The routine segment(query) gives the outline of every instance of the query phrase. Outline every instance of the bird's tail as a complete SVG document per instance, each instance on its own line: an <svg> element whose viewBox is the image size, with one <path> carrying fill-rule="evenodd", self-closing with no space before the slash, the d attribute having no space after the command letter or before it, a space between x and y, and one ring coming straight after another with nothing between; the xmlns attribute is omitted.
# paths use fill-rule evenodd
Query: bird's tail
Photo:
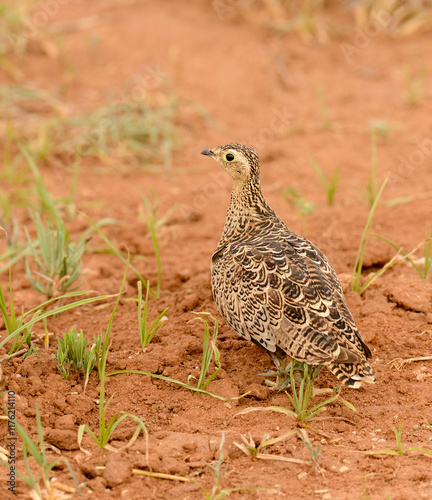
<svg viewBox="0 0 432 500"><path fill-rule="evenodd" d="M360 363L356 364L350 363L337 363L328 365L332 373L337 377L340 382L349 387L354 388L359 388L363 382L374 384L376 382L376 378L372 368L367 360L363 359Z"/></svg>

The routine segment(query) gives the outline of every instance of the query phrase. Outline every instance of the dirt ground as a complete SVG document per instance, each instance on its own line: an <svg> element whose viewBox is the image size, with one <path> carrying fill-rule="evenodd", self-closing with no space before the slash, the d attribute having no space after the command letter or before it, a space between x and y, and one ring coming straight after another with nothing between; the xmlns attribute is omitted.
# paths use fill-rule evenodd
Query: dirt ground
<svg viewBox="0 0 432 500"><path fill-rule="evenodd" d="M66 312L48 320L51 346L24 360L20 356L2 364L6 390L16 392L18 420L36 440L35 404L39 407L50 457L67 457L81 486L83 498L205 499L200 484L210 492L215 483L209 466L217 461L222 433L225 437L222 489L249 488L230 493L230 498L405 499L432 499L432 456L413 451L402 455L372 455L364 452L397 449L394 430L403 420L402 447L432 448L432 382L432 360L415 361L398 370L390 361L432 355L432 274L424 281L407 262L399 263L374 281L361 296L349 289L348 283L370 207L358 192L367 187L371 162L371 128L377 130L377 186L390 177L375 215L372 230L410 251L424 240L425 225L432 230L432 59L429 55L432 32L418 32L409 37L391 36L384 29L356 28L353 14L347 6L325 11L317 36L305 37L302 32L270 29L264 11L244 11L244 2L191 0L93 1L56 2L51 14L40 18L40 24L24 55L10 54L0 69L0 84L31 85L57 97L71 112L84 114L107 102L109 96L126 100L137 97L125 91L133 77L140 82L135 92L152 101L175 98L174 125L178 140L169 163L145 168L113 158L82 157L76 197L77 216L66 220L73 241L90 225L82 213L96 220L111 216L121 223L102 228L116 247L131 251L133 263L154 288L158 270L149 231L140 214L143 209L141 193L157 192L160 217L176 206L158 232L162 269L161 297L150 300L149 313L153 319L168 306L168 318L148 348L141 350L137 327L136 276L131 270L113 324L107 370L141 370L187 382L189 375L197 375L201 364L203 327L193 313L207 310L221 321L218 340L223 370L205 389L226 398L245 397L223 401L149 376L120 374L106 379L107 395L113 397L107 416L124 410L142 418L149 432L149 464L143 434L130 448L125 448L136 427L130 419L117 426L110 444L121 451L99 450L88 434L78 448L77 431L81 423L98 430L99 381L95 370L84 392L82 378L72 371L69 380L62 379L52 355L57 349L56 339L75 325L90 339L106 329L115 299ZM266 459L249 457L233 444L251 435L255 442L300 428L293 417L269 411L237 414L250 407L291 406L286 394L269 392L260 375L272 366L269 356L254 345L238 337L220 317L211 296L209 263L223 227L232 181L217 164L200 155L201 150L232 141L248 143L260 153L263 191L268 201L290 228L306 236L324 251L343 280L348 304L362 335L372 351L377 384L341 393L357 409L355 413L336 401L305 429L314 448L321 444L318 471L311 464L310 453L298 433L265 449ZM116 255L88 251L83 255L83 288L103 294L118 293L125 265ZM55 198L67 195L72 176L71 163L60 155L39 162L42 177ZM13 300L18 310L28 310L45 300L29 284L22 259L12 269ZM363 280L390 260L397 251L371 235L366 255ZM339 164L340 181L333 206L327 203L325 192L309 162L312 156L328 176ZM313 213L301 215L298 208L282 196L285 188L294 188L306 201L315 203ZM19 479L15 496L6 489L6 467L1 469L2 498L29 498L29 488ZM62 464L50 474L59 483L75 487L67 468ZM17 209L16 218L34 234L31 212ZM180 480L141 476L131 471L144 470L188 478ZM316 384L319 388L333 387L337 381L325 370ZM105 243L94 235L88 249L100 249ZM0 275L3 290L8 290L8 272ZM24 471L21 447L17 448L18 468ZM7 421L0 420L1 436L7 436ZM387 203L409 195L407 203ZM43 334L43 325L35 325L35 334ZM89 25L74 22L84 18L92 19ZM422 245L412 257L422 258ZM14 183L2 181L7 191Z"/></svg>

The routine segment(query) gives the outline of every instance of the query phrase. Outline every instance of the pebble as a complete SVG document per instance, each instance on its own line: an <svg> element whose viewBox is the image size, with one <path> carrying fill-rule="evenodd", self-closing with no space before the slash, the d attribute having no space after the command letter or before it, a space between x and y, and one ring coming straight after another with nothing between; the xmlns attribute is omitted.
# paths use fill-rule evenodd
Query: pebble
<svg viewBox="0 0 432 500"><path fill-rule="evenodd" d="M121 457L120 454L112 454L108 459L103 473L103 477L106 481L107 486L112 488L126 482L132 474L132 465L125 457Z"/></svg>

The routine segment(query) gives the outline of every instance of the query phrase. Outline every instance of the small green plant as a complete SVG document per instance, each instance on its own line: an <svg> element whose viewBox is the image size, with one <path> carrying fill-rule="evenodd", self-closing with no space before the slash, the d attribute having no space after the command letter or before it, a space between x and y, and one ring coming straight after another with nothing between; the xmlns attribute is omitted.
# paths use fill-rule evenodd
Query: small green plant
<svg viewBox="0 0 432 500"><path fill-rule="evenodd" d="M361 286L361 278L363 267L363 263L366 250L369 239L373 217L379 201L388 179L386 179L383 183L370 209L367 221L364 229L362 235L358 249L354 266L353 275L351 282L351 289L360 295L365 291L372 282L375 279L389 268L397 262L391 261L378 271L371 277Z"/></svg>
<svg viewBox="0 0 432 500"><path fill-rule="evenodd" d="M274 411L295 417L301 425L306 425L309 421L317 416L320 412L324 411L326 406L334 401L338 400L352 411L356 411L353 405L340 396L340 391L334 390L334 394L329 398L314 406L309 408L310 401L314 394L314 382L323 368L322 364L314 367L306 363L302 363L292 360L289 373L289 382L291 389L291 394L287 393L289 399L293 406L293 410L284 407L276 406L247 408L236 415L245 414L254 411Z"/></svg>
<svg viewBox="0 0 432 500"><path fill-rule="evenodd" d="M314 448L305 430L306 429L300 429L298 433L300 438L310 453L310 462L312 466L315 471L322 471L319 465L319 461L321 452L321 445L319 442L315 448Z"/></svg>
<svg viewBox="0 0 432 500"><path fill-rule="evenodd" d="M30 249L28 243L20 243L19 239L20 227L15 217L10 209L9 203L0 187L0 240L4 235L7 247L4 252L0 256L0 262L4 264L0 266L0 274L11 269L11 267L25 256L30 254Z"/></svg>
<svg viewBox="0 0 432 500"><path fill-rule="evenodd" d="M325 405L337 399L337 393L332 398L309 409L309 402L313 395L313 388L314 382L324 366L320 365L313 367L305 363L290 362L290 385L292 394L287 393L288 397L294 408L294 412L301 423L305 424L323 410ZM297 392L296 385L296 377L299 383L299 387ZM294 375L297 370L300 374L299 378Z"/></svg>
<svg viewBox="0 0 432 500"><path fill-rule="evenodd" d="M0 88L0 116L3 122L13 124L13 137L20 145L20 149L24 149L22 144L26 144L25 149L31 152L31 156L37 160L41 159L46 160L52 155L52 150L59 139L61 119L66 113L66 106L50 92L30 86L11 84L2 84ZM29 112L29 102L37 105L39 110L43 110L43 118L33 112ZM6 164L7 171L10 171L12 161ZM10 157L10 148L8 147L8 153Z"/></svg>
<svg viewBox="0 0 432 500"><path fill-rule="evenodd" d="M406 102L411 105L416 105L420 99L422 90L421 87L424 77L424 72L419 73L421 74L414 75L410 68L407 66L403 68L403 72L402 74L404 83L406 88L404 98Z"/></svg>
<svg viewBox="0 0 432 500"><path fill-rule="evenodd" d="M29 279L30 283L34 289L50 298L66 291L77 281L81 273L81 258L85 250L86 244L86 240L82 237L74 244L70 242L70 238L63 221L57 220L54 228L53 224L48 221L47 228L45 228L38 213L36 213L35 219L35 223L37 231L37 240L39 244L39 251L37 250L36 243L32 241L26 228L25 230L28 242L30 246L33 257L39 269L37 281L34 279L26 259L26 272Z"/></svg>
<svg viewBox="0 0 432 500"><path fill-rule="evenodd" d="M223 450L223 448L225 441L225 436L223 432L219 446L219 460L218 460L212 464L206 464L212 473L214 482L212 489L209 491L204 486L197 482L196 483L201 487L205 500L223 500L233 492L242 491L264 490L261 488L241 487L225 489L222 488L222 480L226 468L222 467L225 461Z"/></svg>
<svg viewBox="0 0 432 500"><path fill-rule="evenodd" d="M9 273L10 312L10 315L8 312L5 299L2 289L0 285L0 306L7 335L12 337L12 344L8 352L9 355L19 352L25 344L27 347L27 352L23 355L26 357L33 353L34 349L32 344L31 329L32 321L27 324L25 323L23 314L17 318L15 312L13 297L12 292L11 273ZM40 312L35 312L32 319L36 319ZM13 335L17 330L19 330L17 334Z"/></svg>
<svg viewBox="0 0 432 500"><path fill-rule="evenodd" d="M301 216L309 215L314 213L315 209L315 203L311 202L307 202L298 192L295 188L285 188L283 192L283 196L285 200L291 203L298 209Z"/></svg>
<svg viewBox="0 0 432 500"><path fill-rule="evenodd" d="M281 456L268 453L267 448L270 446L285 440L296 434L296 429L292 429L279 436L271 438L268 433L265 433L263 437L259 443L256 444L250 432L248 437L241 435L240 436L242 443L233 442L233 444L238 448L246 455L254 458L266 460L270 458L276 460L286 461L301 464L308 464L303 460L297 459L289 457ZM236 415L239 415L241 412Z"/></svg>
<svg viewBox="0 0 432 500"><path fill-rule="evenodd" d="M203 355L200 372L196 388L203 389L215 378L216 378L221 368L220 357L220 352L216 345L216 342L218 334L218 323L217 319L207 312L202 313L196 313L202 315L209 316L214 322L214 327L212 339L210 339L210 332L209 325L206 319L202 317L195 318L195 320L199 320L204 324L203 347ZM214 358L216 367L213 373L207 377L208 370L213 356ZM191 379L196 379L190 374L188 378L188 383L190 383Z"/></svg>
<svg viewBox="0 0 432 500"><path fill-rule="evenodd" d="M319 375L323 367L322 365L312 366L305 363L300 363L291 361L289 378L290 380L291 394L287 393L288 397L294 408L294 414L301 424L304 425L324 410L327 405L339 399L343 404L353 411L357 410L347 401L341 397L339 391L335 390L333 396L309 409L309 403L314 394L314 382ZM298 385L298 391L296 387L296 381Z"/></svg>
<svg viewBox="0 0 432 500"><path fill-rule="evenodd" d="M158 199L157 194L154 190L151 190L151 197L146 196L144 193L141 193L143 204L139 214L142 219L149 227L149 220L151 216L154 222L154 228L157 229L167 223L170 217L175 211L178 206L174 205L161 217L158 216L159 208L159 203Z"/></svg>
<svg viewBox="0 0 432 500"><path fill-rule="evenodd" d="M73 366L76 372L84 372L84 390L85 390L89 379L90 373L96 365L99 366L100 362L100 352L102 339L101 335L95 336L93 345L87 351L88 342L83 333L83 331L77 332L75 325L68 332L64 334L64 338L57 337L58 343L58 348L57 353L52 355L57 361L57 366L64 379L68 379L71 366Z"/></svg>
<svg viewBox="0 0 432 500"><path fill-rule="evenodd" d="M15 264L25 257L30 255L31 252L29 246L26 244L12 244L0 257L0 262L4 262L4 266L0 266L0 274L11 269Z"/></svg>
<svg viewBox="0 0 432 500"><path fill-rule="evenodd" d="M414 259L410 257L416 250L418 246L415 249L408 253L404 252L400 246L388 239L382 236L376 234L376 236L387 243L398 251L403 257L406 260L410 263L417 273L422 279L427 279L432 269L432 229L429 233L426 226L425 231L425 238L423 242L424 253L424 257L422 258L423 264L422 268Z"/></svg>
<svg viewBox="0 0 432 500"><path fill-rule="evenodd" d="M370 126L370 130L372 134L387 141L389 140L391 133L394 129L400 128L400 124L396 123L391 123L385 120L376 119L371 121Z"/></svg>
<svg viewBox="0 0 432 500"><path fill-rule="evenodd" d="M101 351L100 361L98 364L98 369L100 380L99 417L99 424L98 435L94 432L85 424L80 426L78 432L78 443L80 448L85 431L91 436L101 450L107 446L112 434L119 424L127 418L131 419L138 425L127 446L132 445L142 431L145 435L146 441L146 450L148 454L148 431L143 421L138 417L130 413L123 412L119 412L113 415L107 424L106 412L113 397L113 395L105 402L105 387L106 365L107 357L110 345L109 341L113 320L123 291L128 269L127 265L120 288L120 290L105 333Z"/></svg>
<svg viewBox="0 0 432 500"><path fill-rule="evenodd" d="M107 295L92 297L86 299L82 299L53 309L49 311L44 311L44 309L60 300L60 297L53 298L45 302L26 312L23 312L17 320L16 318L13 301L11 299L11 314L8 313L3 293L0 286L1 297L0 300L0 306L7 331L7 336L0 343L0 349L7 343L11 341L15 346L14 350L16 351L18 345L23 345L22 338L27 339L27 331L31 332L33 327L37 322L42 321L51 316L57 315L77 307L112 297L112 295ZM93 293L92 291L81 291L79 292L73 292L63 295L61 298L65 299L72 298L86 294ZM48 336L45 339L45 346L48 346Z"/></svg>
<svg viewBox="0 0 432 500"><path fill-rule="evenodd" d="M35 181L35 189L37 198L39 201L40 211L48 213L52 220L58 221L61 219L57 205L45 183L42 176L32 155L27 149L20 145L20 151L27 161Z"/></svg>
<svg viewBox="0 0 432 500"><path fill-rule="evenodd" d="M176 112L175 99L168 99L164 105L150 105L145 99L137 99L132 96L126 100L117 100L97 109L87 116L74 116L65 118L61 123L62 135L67 138L58 144L58 150L63 151L75 151L81 156L93 155L99 157L103 160L134 163L138 166L147 166L161 163L166 167L170 166L172 150L177 140L172 123L172 119ZM132 87L131 94L135 91Z"/></svg>
<svg viewBox="0 0 432 500"><path fill-rule="evenodd" d="M56 200L56 203L59 208L63 209L66 214L71 221L75 218L77 210L76 201L76 196L79 178L81 162L81 159L78 155L71 167L72 171L72 176L68 194L66 197L60 198Z"/></svg>
<svg viewBox="0 0 432 500"><path fill-rule="evenodd" d="M160 380L173 384L177 385L190 391L207 395L219 400L224 401L228 401L237 400L242 398L249 394L248 392L236 397L228 398L200 389L191 385L172 378L157 374L149 372L138 370L120 370L107 374L107 376L111 376L123 374L136 374L154 378Z"/></svg>
<svg viewBox="0 0 432 500"><path fill-rule="evenodd" d="M50 472L59 462L63 461L67 467L76 485L79 494L81 495L81 491L73 471L67 459L63 457L48 463L40 414L37 404L36 405L36 420L38 439L38 443L34 442L29 435L17 420L14 420L14 427L22 442L23 458L27 472L27 476L15 468L16 474L27 484L31 487L32 491L31 497L38 500L43 500L49 498L57 498L55 485L50 482ZM29 463L29 457L33 458L39 470L37 476L35 476ZM0 462L10 470L10 465L0 458Z"/></svg>
<svg viewBox="0 0 432 500"><path fill-rule="evenodd" d="M432 456L432 449L419 447L414 447L404 448L402 445L402 435L403 419L398 428L392 428L396 438L396 450L392 449L380 450L374 451L370 451L364 452L371 455L379 454L396 455L402 456L403 455L414 455L423 454Z"/></svg>
<svg viewBox="0 0 432 500"><path fill-rule="evenodd" d="M137 285L138 291L138 323L141 346L143 349L150 344L153 338L159 329L163 325L163 321L167 319L166 315L169 309L167 308L147 327L148 313L148 304L150 287L148 281L147 283L144 307L142 304L142 282L138 281Z"/></svg>
<svg viewBox="0 0 432 500"><path fill-rule="evenodd" d="M142 198L145 210L145 212L142 216L149 230L157 262L157 284L156 297L159 298L160 294L162 271L162 266L159 249L157 234L157 229L166 222L169 217L176 208L174 205L165 215L165 216L159 219L157 218L158 202L156 193L152 190L152 197L151 201L146 195L142 194Z"/></svg>
<svg viewBox="0 0 432 500"><path fill-rule="evenodd" d="M84 213L84 216L89 222L94 230L97 232L108 247L110 252L115 255L119 258L126 264L128 264L129 269L133 270L138 279L142 282L143 286L148 287L148 282L130 262L129 264L129 257L126 259L122 254L113 244L103 232L100 228L100 222L96 223L86 215ZM149 287L149 293L154 297L156 297L156 293ZM113 219L107 219L110 221Z"/></svg>
<svg viewBox="0 0 432 500"><path fill-rule="evenodd" d="M333 205L335 196L339 181L340 175L340 168L338 165L332 173L329 178L326 177L323 171L319 165L314 158L310 157L309 160L313 168L326 192L327 197L327 201L329 205Z"/></svg>

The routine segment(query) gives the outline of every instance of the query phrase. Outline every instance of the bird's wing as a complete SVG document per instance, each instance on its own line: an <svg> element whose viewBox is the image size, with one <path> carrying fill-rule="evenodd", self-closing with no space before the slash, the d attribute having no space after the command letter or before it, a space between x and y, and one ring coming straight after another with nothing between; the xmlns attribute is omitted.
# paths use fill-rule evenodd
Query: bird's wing
<svg viewBox="0 0 432 500"><path fill-rule="evenodd" d="M241 335L258 343L273 353L278 346L297 360L317 364L333 362L358 362L367 352L343 297L340 284L334 270L324 255L307 240L296 235L294 239L240 242L229 245L214 255L212 276L215 301L232 328Z"/></svg>

